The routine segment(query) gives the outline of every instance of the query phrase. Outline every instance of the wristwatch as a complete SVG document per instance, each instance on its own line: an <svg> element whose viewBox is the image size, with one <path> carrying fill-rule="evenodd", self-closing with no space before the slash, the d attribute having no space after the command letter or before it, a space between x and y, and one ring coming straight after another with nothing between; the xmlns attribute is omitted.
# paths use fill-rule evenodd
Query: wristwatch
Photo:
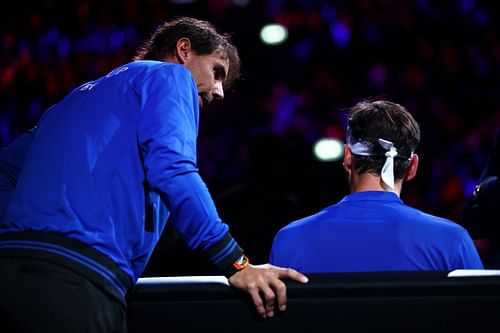
<svg viewBox="0 0 500 333"><path fill-rule="evenodd" d="M237 260L233 262L233 267L238 271L239 271L245 268L249 265L249 261L248 257L244 254L242 254Z"/></svg>
<svg viewBox="0 0 500 333"><path fill-rule="evenodd" d="M241 254L233 263L226 268L224 275L228 278L229 278L236 273L242 270L250 265L249 259L248 258L245 254Z"/></svg>

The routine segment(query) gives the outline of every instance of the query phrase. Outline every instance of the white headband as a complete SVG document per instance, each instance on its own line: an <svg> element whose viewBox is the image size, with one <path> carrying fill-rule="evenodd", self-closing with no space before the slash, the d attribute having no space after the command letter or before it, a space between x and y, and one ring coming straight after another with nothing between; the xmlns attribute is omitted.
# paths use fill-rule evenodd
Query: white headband
<svg viewBox="0 0 500 333"><path fill-rule="evenodd" d="M381 177L383 182L392 189L394 189L394 159L398 154L397 150L392 142L379 138L378 141L383 148L387 150L385 154L386 158L385 162L381 171Z"/></svg>
<svg viewBox="0 0 500 333"><path fill-rule="evenodd" d="M386 159L381 171L381 179L386 185L392 189L394 189L394 158L398 155L398 151L394 146L393 142L379 138L378 142L386 151L385 155ZM348 129L347 142L348 145L353 154L364 156L377 156L373 152L373 144L367 141L363 141L353 142L353 140L350 129ZM410 157L413 156L413 152Z"/></svg>

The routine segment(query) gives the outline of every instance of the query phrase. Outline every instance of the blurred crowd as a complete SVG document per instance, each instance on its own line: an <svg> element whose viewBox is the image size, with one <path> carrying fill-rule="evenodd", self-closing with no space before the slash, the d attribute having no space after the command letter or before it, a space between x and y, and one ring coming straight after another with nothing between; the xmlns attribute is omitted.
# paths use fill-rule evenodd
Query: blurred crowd
<svg viewBox="0 0 500 333"><path fill-rule="evenodd" d="M322 137L344 138L346 108L365 98L381 97L404 105L421 124L422 142L418 150L421 164L416 180L408 183L403 195L404 200L420 209L459 221L465 200L472 192L500 126L500 14L494 1L368 0L260 0L161 1L157 0L74 0L7 2L0 14L0 146L6 145L19 134L35 125L44 111L73 88L108 72L115 67L131 60L135 50L159 21L181 15L187 15L209 20L222 30L230 32L242 58L242 75L232 90L226 93L226 101L212 105L202 112L198 152L200 172L221 208L221 215L231 224L236 234L267 238L280 227L294 219L311 213L334 202L347 193L341 162L318 162L312 155L312 144ZM264 45L259 38L259 31L266 23L280 23L288 28L288 39L281 45Z"/></svg>

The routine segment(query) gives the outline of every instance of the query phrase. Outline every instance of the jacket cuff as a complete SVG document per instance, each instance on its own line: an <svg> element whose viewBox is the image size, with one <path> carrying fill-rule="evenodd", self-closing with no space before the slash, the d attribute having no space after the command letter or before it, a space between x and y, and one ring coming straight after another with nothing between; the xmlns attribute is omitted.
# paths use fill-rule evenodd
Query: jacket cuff
<svg viewBox="0 0 500 333"><path fill-rule="evenodd" d="M218 271L228 278L237 272L245 268L249 265L249 260L244 254L243 250L234 239L228 231L224 236L224 237L207 249L205 253L208 255L209 259Z"/></svg>

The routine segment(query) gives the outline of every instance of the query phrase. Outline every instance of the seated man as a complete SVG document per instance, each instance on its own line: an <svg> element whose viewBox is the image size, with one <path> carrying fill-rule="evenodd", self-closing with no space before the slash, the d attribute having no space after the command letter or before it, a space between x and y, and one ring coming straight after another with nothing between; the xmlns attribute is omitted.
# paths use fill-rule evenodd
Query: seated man
<svg viewBox="0 0 500 333"><path fill-rule="evenodd" d="M414 152L420 140L420 126L403 106L387 101L363 101L351 108L348 116L347 143L344 147L344 167L347 172L351 193L337 203L313 215L294 222L280 230L274 240L270 255L270 262L277 265L292 267L304 273L335 272L395 271L428 270L482 269L483 265L472 240L465 229L452 221L431 215L406 205L400 198L403 181L411 180L416 175L419 159Z"/></svg>

